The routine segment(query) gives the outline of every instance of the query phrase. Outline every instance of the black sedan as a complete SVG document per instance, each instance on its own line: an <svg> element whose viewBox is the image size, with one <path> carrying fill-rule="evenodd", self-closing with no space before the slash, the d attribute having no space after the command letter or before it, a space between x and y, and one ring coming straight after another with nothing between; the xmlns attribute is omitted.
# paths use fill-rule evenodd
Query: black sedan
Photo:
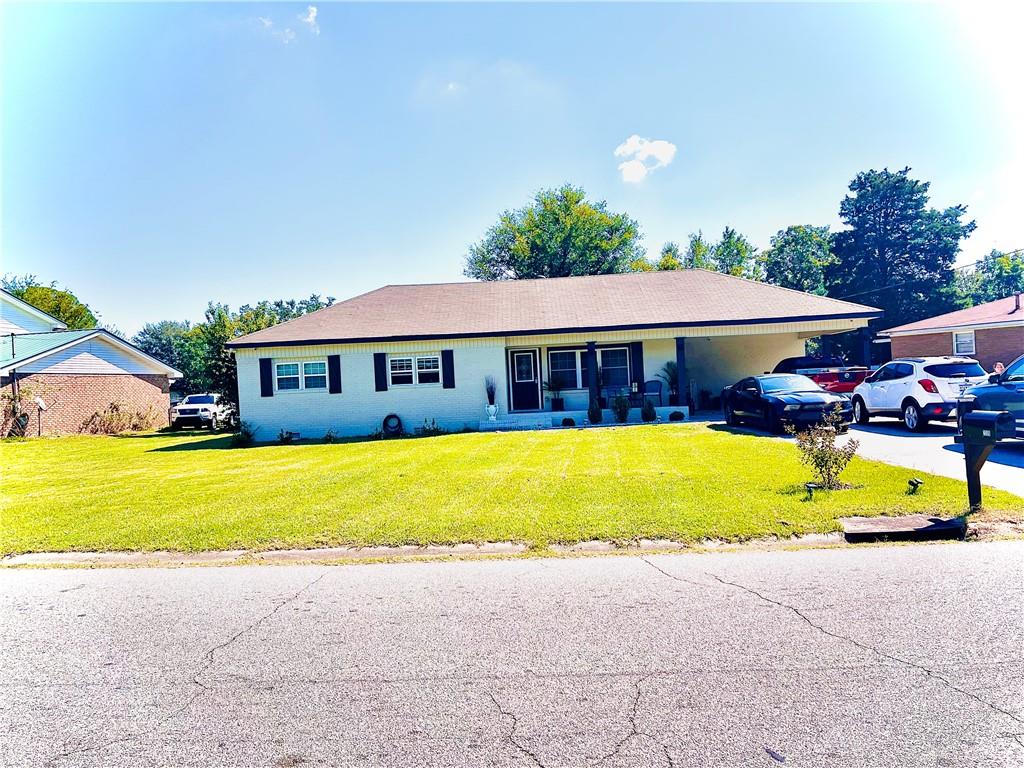
<svg viewBox="0 0 1024 768"><path fill-rule="evenodd" d="M791 424L798 428L819 423L823 420L825 414L838 406L845 426L852 421L852 406L850 400L841 395L826 391L810 378L795 374L768 374L746 378L723 390L721 401L726 422L731 425L747 422L754 422L774 433L782 432L785 425Z"/></svg>

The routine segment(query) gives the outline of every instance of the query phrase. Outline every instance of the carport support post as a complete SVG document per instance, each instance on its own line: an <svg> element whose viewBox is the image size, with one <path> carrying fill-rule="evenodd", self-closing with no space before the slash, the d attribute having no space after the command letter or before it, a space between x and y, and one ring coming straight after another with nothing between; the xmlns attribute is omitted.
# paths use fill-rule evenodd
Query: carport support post
<svg viewBox="0 0 1024 768"><path fill-rule="evenodd" d="M676 354L677 376L676 386L678 402L679 407L688 405L687 390L686 384L687 380L686 367L685 337L676 337Z"/></svg>
<svg viewBox="0 0 1024 768"><path fill-rule="evenodd" d="M870 368L872 361L872 335L869 328L866 326L860 329L860 333L862 365Z"/></svg>
<svg viewBox="0 0 1024 768"><path fill-rule="evenodd" d="M599 399L599 388L597 364L596 342L590 341L586 343L586 354L588 378L587 384L589 392L589 399L588 408L591 403L597 403Z"/></svg>

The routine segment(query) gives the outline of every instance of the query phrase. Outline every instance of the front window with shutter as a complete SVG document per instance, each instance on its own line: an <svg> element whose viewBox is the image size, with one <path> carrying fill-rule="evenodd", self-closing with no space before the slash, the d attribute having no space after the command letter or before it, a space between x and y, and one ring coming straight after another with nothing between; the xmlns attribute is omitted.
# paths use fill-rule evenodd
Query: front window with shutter
<svg viewBox="0 0 1024 768"><path fill-rule="evenodd" d="M296 362L278 363L274 366L276 384L276 388L279 392L309 390L323 390L327 388L327 364L325 360Z"/></svg>
<svg viewBox="0 0 1024 768"><path fill-rule="evenodd" d="M421 355L393 356L389 358L390 386L435 385L441 383L440 355L432 354Z"/></svg>

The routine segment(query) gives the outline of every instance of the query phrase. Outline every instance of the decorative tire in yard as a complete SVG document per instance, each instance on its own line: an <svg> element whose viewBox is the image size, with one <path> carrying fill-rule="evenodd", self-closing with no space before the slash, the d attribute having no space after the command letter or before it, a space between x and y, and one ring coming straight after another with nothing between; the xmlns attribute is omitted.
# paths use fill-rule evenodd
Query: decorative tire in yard
<svg viewBox="0 0 1024 768"><path fill-rule="evenodd" d="M402 434L402 423L400 418L395 414L390 414L384 418L382 425L382 432L387 437L393 437Z"/></svg>

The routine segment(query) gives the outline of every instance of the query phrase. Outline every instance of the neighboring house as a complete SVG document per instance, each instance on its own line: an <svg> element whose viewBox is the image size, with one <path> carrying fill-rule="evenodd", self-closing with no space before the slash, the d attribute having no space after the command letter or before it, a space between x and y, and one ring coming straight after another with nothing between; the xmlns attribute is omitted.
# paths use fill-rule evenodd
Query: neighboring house
<svg viewBox="0 0 1024 768"><path fill-rule="evenodd" d="M781 359L802 354L806 338L863 328L880 310L702 270L690 270L552 279L388 286L229 342L237 358L240 416L259 430L258 439L272 440L281 429L316 438L331 430L340 435L365 435L378 430L387 415L397 414L408 431L432 420L445 429L556 426L567 416L582 424L589 402L655 380L667 361L678 362L680 390L696 399L702 389L712 394L746 375L770 371ZM488 423L484 415L486 377L496 381L500 419ZM565 412L553 413L542 384L552 380L561 388ZM666 387L657 414L664 419L681 407L670 407Z"/></svg>
<svg viewBox="0 0 1024 768"><path fill-rule="evenodd" d="M144 413L152 407L157 419L156 427L167 425L169 380L181 377L180 373L103 329L69 330L58 320L5 291L0 291L0 389L4 403L3 430L5 436L11 425L11 404L17 398L23 413L29 415L28 434L53 434L82 432L95 413L105 411L113 402ZM46 406L41 415L35 398L40 398Z"/></svg>
<svg viewBox="0 0 1024 768"><path fill-rule="evenodd" d="M892 358L955 355L975 358L989 372L998 360L1007 365L1024 352L1024 310L1020 293L999 300L929 318L883 331L880 335L890 337Z"/></svg>

